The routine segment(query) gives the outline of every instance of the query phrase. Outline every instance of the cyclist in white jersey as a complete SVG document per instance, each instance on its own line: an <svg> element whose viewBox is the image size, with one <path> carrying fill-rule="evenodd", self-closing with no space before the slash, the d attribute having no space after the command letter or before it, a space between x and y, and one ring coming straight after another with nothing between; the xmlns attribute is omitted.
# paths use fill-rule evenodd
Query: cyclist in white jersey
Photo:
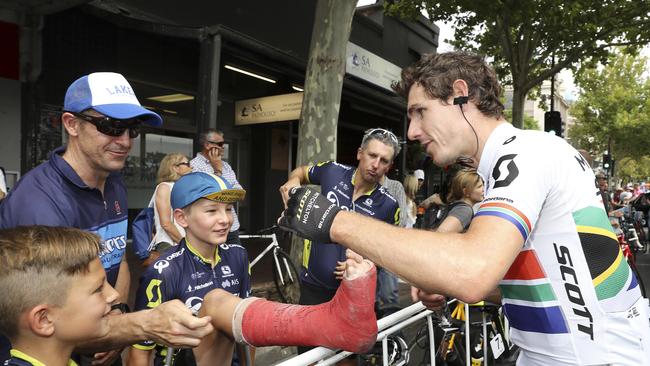
<svg viewBox="0 0 650 366"><path fill-rule="evenodd" d="M420 298L428 304L439 302L441 293L471 303L487 298L498 285L504 309L510 323L512 340L523 349L516 365L650 365L650 329L647 300L642 298L637 280L623 257L602 205L590 166L576 150L560 138L543 132L517 130L503 118L503 106L498 98L501 90L493 70L478 56L462 52L426 56L405 71L395 90L408 98L409 138L420 142L436 164L442 166L457 162L476 168L486 183L486 196L466 234L449 234L402 229L370 220L354 213L339 211L308 188L294 189L279 224L307 238L342 244L423 289Z"/></svg>

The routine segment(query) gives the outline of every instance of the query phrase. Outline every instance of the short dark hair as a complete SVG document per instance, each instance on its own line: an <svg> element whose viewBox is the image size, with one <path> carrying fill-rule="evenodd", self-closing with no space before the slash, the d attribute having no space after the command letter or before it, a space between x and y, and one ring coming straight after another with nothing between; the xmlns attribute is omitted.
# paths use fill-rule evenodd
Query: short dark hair
<svg viewBox="0 0 650 366"><path fill-rule="evenodd" d="M446 102L453 94L453 82L458 79L464 80L468 85L469 99L474 102L482 113L490 117L503 118L504 105L499 99L502 90L499 84L496 73L485 61L481 56L467 52L458 51L438 54L425 54L419 61L402 71L401 80L392 85L393 89L400 95L407 99L411 87L416 83L422 86L428 96Z"/></svg>

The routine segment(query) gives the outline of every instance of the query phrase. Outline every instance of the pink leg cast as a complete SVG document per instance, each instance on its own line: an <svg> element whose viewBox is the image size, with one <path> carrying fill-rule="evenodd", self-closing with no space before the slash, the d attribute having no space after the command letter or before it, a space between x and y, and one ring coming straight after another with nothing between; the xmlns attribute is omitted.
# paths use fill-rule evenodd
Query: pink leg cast
<svg viewBox="0 0 650 366"><path fill-rule="evenodd" d="M235 319L241 319L241 328L235 325L235 339L240 338L237 330L241 329L241 339L247 343L256 346L281 345L312 346L322 346L334 349L342 349L356 353L363 353L370 349L376 341L377 331L376 315L374 311L376 278L376 270L373 264L370 270L353 279L344 278L333 299L326 303L313 306L291 305L267 301L263 299L245 300L236 311Z"/></svg>

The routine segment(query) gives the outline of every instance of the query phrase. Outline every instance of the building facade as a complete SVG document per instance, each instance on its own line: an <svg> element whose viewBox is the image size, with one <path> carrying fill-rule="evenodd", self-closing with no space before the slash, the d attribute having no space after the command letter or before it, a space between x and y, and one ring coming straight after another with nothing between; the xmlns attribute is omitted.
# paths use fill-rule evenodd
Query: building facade
<svg viewBox="0 0 650 366"><path fill-rule="evenodd" d="M173 0L163 0L152 3L143 0L69 1L52 2L29 0L3 3L0 7L0 39L7 52L0 66L0 130L6 141L0 148L0 165L19 176L47 159L49 151L65 142L59 119L66 87L79 76L96 71L122 72L132 85L142 105L162 115L165 124L160 128L146 127L135 142L124 170L129 192L130 214L147 205L153 191L159 161L166 153L181 152L191 157L198 149L197 134L209 126L224 131L227 145L226 158L234 168L240 181L249 193L238 209L243 230L251 232L273 224L282 208L278 187L285 181L289 171L294 168L298 131L298 115L264 118L281 112L265 105L259 119L246 120L256 108L274 97L295 107L304 78L316 2L307 0L214 2L186 1L182 8ZM344 80L338 126L337 150L340 161L354 165L356 151L364 129L377 126L389 128L406 140L405 103L380 82L382 73L397 73L425 53L436 52L439 29L424 18L412 23L384 16L381 3L358 8L354 16L348 51L348 72ZM406 151L396 164L399 174L406 170ZM365 65L369 75L350 70Z"/></svg>

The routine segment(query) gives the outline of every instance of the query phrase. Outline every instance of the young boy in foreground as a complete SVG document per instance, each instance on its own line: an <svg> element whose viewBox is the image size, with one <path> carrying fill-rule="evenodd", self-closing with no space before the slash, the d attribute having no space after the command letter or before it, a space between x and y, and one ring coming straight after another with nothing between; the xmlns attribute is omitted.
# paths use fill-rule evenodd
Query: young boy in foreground
<svg viewBox="0 0 650 366"><path fill-rule="evenodd" d="M100 248L99 239L96 235L76 229L59 227L29 226L12 229L0 230L0 306L0 332L8 337L12 344L11 356L5 366L61 366L75 364L69 359L73 349L79 344L90 339L104 336L109 332L108 317L112 303L116 301L118 294L106 281L106 275L98 256Z"/></svg>

